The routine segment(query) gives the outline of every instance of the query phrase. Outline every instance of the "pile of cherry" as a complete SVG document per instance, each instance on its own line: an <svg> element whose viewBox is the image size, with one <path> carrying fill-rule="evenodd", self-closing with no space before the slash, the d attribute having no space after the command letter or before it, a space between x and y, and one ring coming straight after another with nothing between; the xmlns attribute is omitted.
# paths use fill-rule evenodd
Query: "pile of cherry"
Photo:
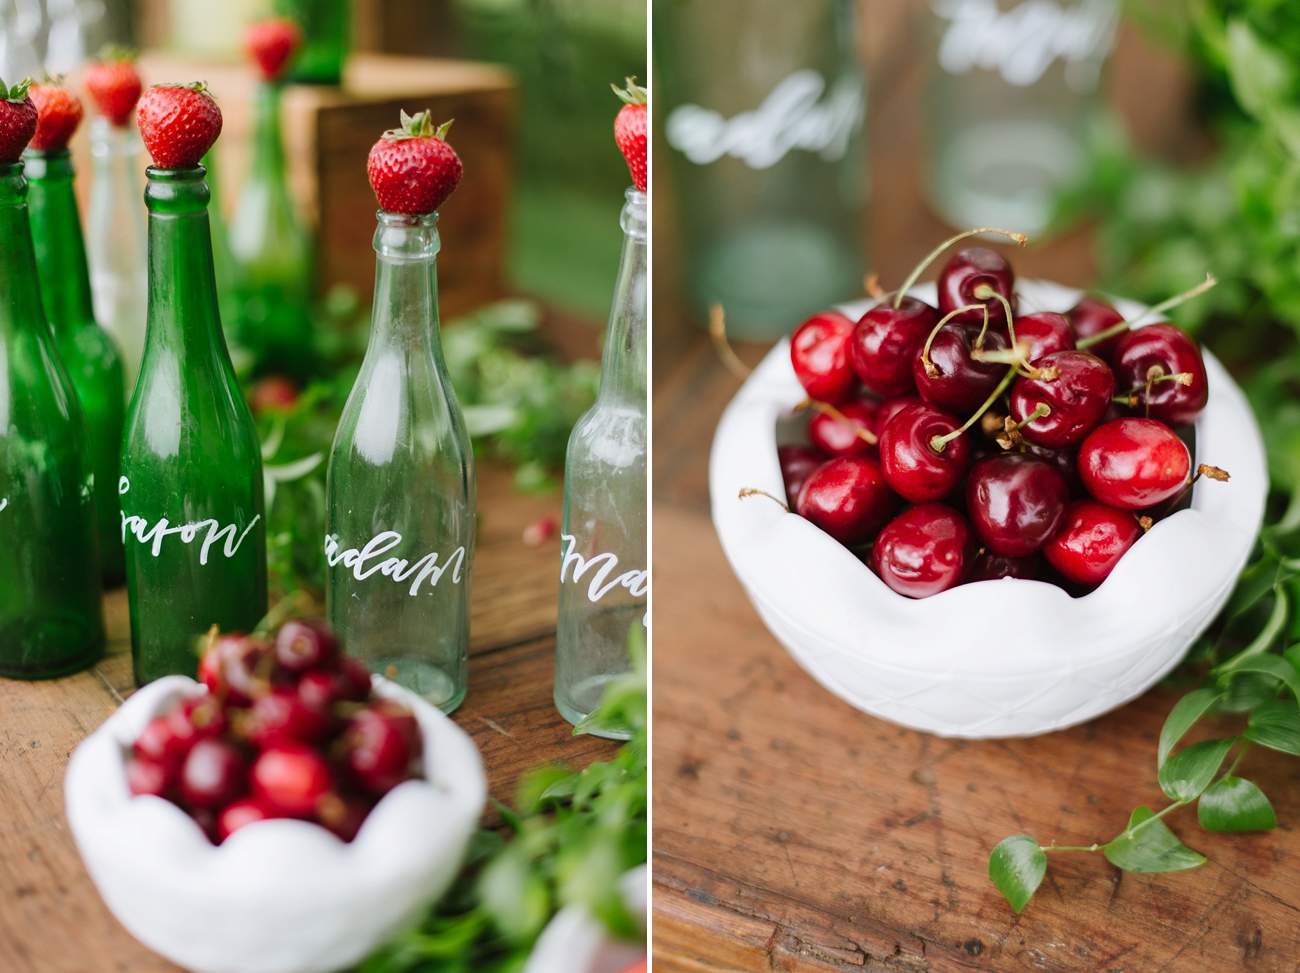
<svg viewBox="0 0 1300 973"><path fill-rule="evenodd" d="M379 798L404 781L421 775L422 737L416 717L403 705L373 695L369 670L358 660L343 654L332 631L321 622L288 620L273 636L224 635L212 640L200 663L199 676L209 692L182 700L145 727L126 762L127 782L133 795L156 795L172 801L189 813L215 844L246 824L274 818L295 818L315 822L350 842Z"/></svg>
<svg viewBox="0 0 1300 973"><path fill-rule="evenodd" d="M812 447L782 446L778 455L791 508L860 556L892 590L912 598L926 597L963 583L1009 577L1044 580L1080 594L1100 584L1148 527L1179 505L1193 482L1190 451L1173 428L1194 422L1208 400L1205 366L1196 341L1171 323L1132 328L1113 307L1087 297L1066 313L1017 313L1014 271L1000 253L975 247L953 255L938 278L938 309L904 292L888 295L856 322L830 310L805 321L790 339L793 368L815 411L807 428ZM1219 469L1201 465L1198 473L1226 480Z"/></svg>

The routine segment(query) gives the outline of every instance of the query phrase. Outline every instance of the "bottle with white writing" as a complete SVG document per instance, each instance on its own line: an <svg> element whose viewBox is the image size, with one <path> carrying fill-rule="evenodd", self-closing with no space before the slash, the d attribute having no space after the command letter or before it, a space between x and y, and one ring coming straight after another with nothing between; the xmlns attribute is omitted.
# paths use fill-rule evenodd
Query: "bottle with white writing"
<svg viewBox="0 0 1300 973"><path fill-rule="evenodd" d="M214 275L205 168L196 166L172 169L149 167L144 195L149 214L149 281L148 328L141 371L128 412L118 488L126 556L134 672L140 686L167 674L196 674L195 639L217 624L224 631L250 631L267 612L267 580L261 451L254 423L236 380L222 331Z"/></svg>
<svg viewBox="0 0 1300 973"><path fill-rule="evenodd" d="M598 705L606 683L630 668L628 649L629 628L645 624L648 584L646 517L647 483L647 280L646 276L647 202L646 193L629 188L620 219L625 239L604 346L599 393L596 402L578 421L570 437L566 456L554 701L563 718L576 725ZM626 734L601 732L605 735L626 738Z"/></svg>
<svg viewBox="0 0 1300 973"><path fill-rule="evenodd" d="M64 675L87 667L100 657L105 642L92 460L87 429L77 395L58 354L55 338L43 311L27 205L27 186L21 162L0 162L0 677L31 679ZM8 97L24 98L26 87L18 86Z"/></svg>
<svg viewBox="0 0 1300 973"><path fill-rule="evenodd" d="M327 610L329 621L348 647L374 671L400 684L450 713L466 694L470 619L470 584L475 535L476 485L471 440L444 362L439 329L435 260L441 246L434 213L408 215L380 210L373 245L377 254L371 332L363 364L341 418L330 456L327 491Z"/></svg>

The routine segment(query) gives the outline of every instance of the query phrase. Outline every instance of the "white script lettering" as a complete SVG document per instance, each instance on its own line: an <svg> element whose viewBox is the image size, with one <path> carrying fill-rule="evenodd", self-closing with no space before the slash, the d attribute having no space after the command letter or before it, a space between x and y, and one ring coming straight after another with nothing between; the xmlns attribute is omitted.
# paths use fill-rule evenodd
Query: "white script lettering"
<svg viewBox="0 0 1300 973"><path fill-rule="evenodd" d="M562 555L560 584L565 582L569 567L573 565L571 577L574 583L579 583L585 573L597 565L601 565L593 576L588 589L589 601L597 602L612 589L620 586L628 588L631 597L640 597L646 594L648 586L648 570L629 570L607 582L606 580L618 565L618 557L610 552L595 555L588 559L575 551L577 538L573 535L562 534L562 544L568 544Z"/></svg>
<svg viewBox="0 0 1300 973"><path fill-rule="evenodd" d="M366 580L377 572L397 583L403 583L414 575L408 594L415 596L422 582L429 580L429 587L435 587L446 571L451 568L451 583L458 583L466 552L462 545L439 566L437 552L431 552L413 563L404 558L391 557L381 561L376 559L401 544L402 534L390 530L376 534L363 548L342 550L337 536L328 534L323 542L327 563L331 568L341 564L352 572L354 578L359 581Z"/></svg>
<svg viewBox="0 0 1300 973"><path fill-rule="evenodd" d="M222 528L217 520L209 519L184 525L170 526L167 518L161 518L150 528L147 520L143 517L127 514L123 508L120 515L122 540L125 544L128 531L142 544L151 544L151 555L159 558L163 540L170 535L179 534L182 542L187 545L193 542L201 531L207 530L200 551L200 565L207 565L210 548L224 537L224 543L220 549L228 559L233 556L239 549L247 535L261 518L260 513L254 517L236 539L237 524L232 523ZM124 475L119 482L119 495L125 495L130 487L129 481Z"/></svg>

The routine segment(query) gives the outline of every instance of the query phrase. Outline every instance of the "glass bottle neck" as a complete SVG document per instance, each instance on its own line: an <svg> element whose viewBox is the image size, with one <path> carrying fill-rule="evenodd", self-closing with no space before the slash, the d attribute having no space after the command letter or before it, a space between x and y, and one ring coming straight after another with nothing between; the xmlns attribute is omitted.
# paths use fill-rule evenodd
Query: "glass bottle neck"
<svg viewBox="0 0 1300 973"><path fill-rule="evenodd" d="M29 210L38 273L46 314L57 335L68 334L84 326L94 325L93 305L85 247L73 184L74 171L69 150L45 151L29 150L26 159L26 172L29 182Z"/></svg>
<svg viewBox="0 0 1300 973"><path fill-rule="evenodd" d="M606 403L617 403L646 409L647 381L647 195L629 187L620 218L624 239L619 269L605 338L598 399Z"/></svg>
<svg viewBox="0 0 1300 973"><path fill-rule="evenodd" d="M97 162L106 162L115 157L134 158L143 150L143 144L134 125L114 126L103 116L97 116L91 121L90 134L92 154Z"/></svg>
<svg viewBox="0 0 1300 973"><path fill-rule="evenodd" d="M148 250L149 278L145 370L154 354L165 353L185 358L185 370L213 368L229 370L229 361L220 324L216 292L209 220L207 210L210 197L202 165L189 169L167 170L149 167L144 198L148 209Z"/></svg>
<svg viewBox="0 0 1300 973"><path fill-rule="evenodd" d="M436 259L440 246L436 213L414 216L390 213L380 210L377 215L378 225L373 238L373 246L377 255L373 313L370 345L373 349L380 342L394 342L409 346L429 340L439 361L441 357L438 339L438 317Z"/></svg>
<svg viewBox="0 0 1300 973"><path fill-rule="evenodd" d="M280 118L282 84L277 82L261 82L257 87L254 106L255 118L254 153L251 174L254 178L278 177L282 182L284 169L284 157Z"/></svg>
<svg viewBox="0 0 1300 973"><path fill-rule="evenodd" d="M44 321L27 206L28 189L22 162L0 163L0 338L7 338L39 321Z"/></svg>

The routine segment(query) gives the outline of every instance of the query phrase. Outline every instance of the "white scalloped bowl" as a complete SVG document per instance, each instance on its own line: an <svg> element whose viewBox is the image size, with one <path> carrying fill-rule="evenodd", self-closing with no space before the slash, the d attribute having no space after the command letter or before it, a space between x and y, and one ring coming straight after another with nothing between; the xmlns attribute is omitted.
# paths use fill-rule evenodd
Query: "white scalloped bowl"
<svg viewBox="0 0 1300 973"><path fill-rule="evenodd" d="M926 599L912 600L894 593L853 554L809 522L762 497L737 497L746 486L785 496L777 455L776 427L805 396L790 364L788 339L777 344L729 404L717 428L709 461L712 519L728 560L768 628L803 668L828 689L861 710L902 725L946 736L984 738L1036 735L1083 722L1132 700L1171 670L1225 603L1248 556L1261 521L1268 483L1261 434L1243 393L1216 359L1205 351L1210 401L1196 424L1196 460L1229 470L1231 482L1199 481L1189 507L1156 524L1121 560L1103 585L1077 600L1052 584L1010 578L963 585ZM1069 309L1083 292L1042 281L1022 280L1017 286L1022 312ZM1122 300L1116 306L1131 320L1144 307ZM842 309L854 319L873 302L860 302ZM912 292L933 304L933 284Z"/></svg>
<svg viewBox="0 0 1300 973"><path fill-rule="evenodd" d="M477 749L469 737L438 709L399 686L375 676L376 694L401 702L415 713L424 736L426 779L405 782L386 795L370 813L353 843L344 843L323 828L298 820L273 820L246 825L219 846L212 845L185 811L160 797L130 795L124 773L124 754L147 723L179 698L207 693L205 687L184 676L169 676L140 689L74 751L66 773L65 798L68 820L87 869L108 907L129 932L152 950L196 973L329 973L349 966L416 921L454 879L486 799L486 781Z"/></svg>

